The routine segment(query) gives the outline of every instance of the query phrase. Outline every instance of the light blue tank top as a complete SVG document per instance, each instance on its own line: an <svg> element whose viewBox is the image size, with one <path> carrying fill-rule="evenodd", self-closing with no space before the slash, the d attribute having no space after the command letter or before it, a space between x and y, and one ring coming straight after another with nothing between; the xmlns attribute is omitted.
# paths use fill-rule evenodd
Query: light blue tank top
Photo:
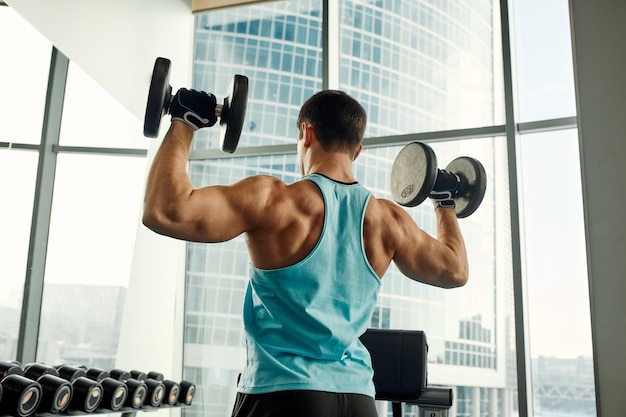
<svg viewBox="0 0 626 417"><path fill-rule="evenodd" d="M369 326L381 282L366 258L363 242L363 226L365 210L371 194L361 185L339 183L317 173L302 178L316 183L323 196L325 204L325 221L319 241L308 256L296 264L281 269L263 270L251 266L250 278L244 302L244 324L246 335L247 362L238 385L239 392L251 394L288 390L314 390L331 392L364 394L373 397L375 393L370 355L358 338Z"/></svg>

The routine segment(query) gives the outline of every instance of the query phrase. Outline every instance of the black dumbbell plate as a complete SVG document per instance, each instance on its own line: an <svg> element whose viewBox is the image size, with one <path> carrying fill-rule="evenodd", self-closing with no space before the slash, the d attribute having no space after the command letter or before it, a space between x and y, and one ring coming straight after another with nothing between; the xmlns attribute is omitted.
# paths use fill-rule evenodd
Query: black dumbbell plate
<svg viewBox="0 0 626 417"><path fill-rule="evenodd" d="M168 112L171 99L171 86L169 83L171 60L160 57L156 59L153 71L148 95L144 120L144 136L151 138L158 138L160 124L162 117Z"/></svg>
<svg viewBox="0 0 626 417"><path fill-rule="evenodd" d="M458 218L464 218L474 213L481 203L485 195L487 182L485 170L482 164L478 160L465 156L453 160L446 168L447 171L455 173L460 179L460 184L457 196L455 198L456 206L455 210Z"/></svg>
<svg viewBox="0 0 626 417"><path fill-rule="evenodd" d="M437 175L437 161L434 151L428 145L418 142L414 142L406 145L399 153L393 163L391 173L391 194L393 199L399 204L403 206L412 207L416 206L423 202L428 196L434 185Z"/></svg>

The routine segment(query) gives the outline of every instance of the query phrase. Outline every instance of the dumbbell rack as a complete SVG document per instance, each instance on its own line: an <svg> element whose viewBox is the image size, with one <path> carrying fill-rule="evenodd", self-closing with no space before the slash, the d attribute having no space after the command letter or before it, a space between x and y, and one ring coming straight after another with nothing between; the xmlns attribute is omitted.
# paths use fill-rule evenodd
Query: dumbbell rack
<svg viewBox="0 0 626 417"><path fill-rule="evenodd" d="M75 416L120 413L124 417L135 417L138 412L145 412L190 406L195 394L195 385L188 381L175 382L170 380L165 380L162 374L155 372L144 373L139 371L126 372L118 369L107 371L78 366L60 365L56 367L35 363L22 367L20 363L0 361L0 417L42 417Z"/></svg>
<svg viewBox="0 0 626 417"><path fill-rule="evenodd" d="M117 414L121 413L121 417L135 417L140 412L152 412L162 410L178 408L185 408L189 406L185 404L171 406L167 405L163 405L159 407L144 407L138 408L124 407L119 410L115 410L99 409L93 412L85 412L73 410L68 410L61 413L48 413L36 412L30 415L32 417L64 417L62 416L72 417L107 414ZM7 416L18 417L10 414L5 415L0 413L0 416Z"/></svg>

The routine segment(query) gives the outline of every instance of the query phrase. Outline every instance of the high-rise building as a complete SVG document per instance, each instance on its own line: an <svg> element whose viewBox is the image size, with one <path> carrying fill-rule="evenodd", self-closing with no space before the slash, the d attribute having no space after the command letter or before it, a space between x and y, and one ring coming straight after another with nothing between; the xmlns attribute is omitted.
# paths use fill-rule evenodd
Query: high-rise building
<svg viewBox="0 0 626 417"><path fill-rule="evenodd" d="M494 53L494 11L490 0L449 2L425 1L340 1L338 37L329 40L339 57L335 70L341 88L360 101L368 113L367 139L490 125L500 119L500 83L493 70L499 65ZM514 326L507 174L503 138L485 137L432 143L441 168L457 156L470 155L482 161L489 180L487 194L478 212L460 222L469 252L471 268L470 281L463 289L445 290L410 281L393 266L386 273L371 327L425 330L429 345L429 383L455 388L455 416L476 415L477 406L484 416L514 416L516 394ZM240 147L254 146L295 145L297 137L296 120L301 104L323 86L322 1L290 1L227 9L196 16L194 88L219 94L237 72L250 78L248 106ZM242 238L224 244L188 244L186 321L185 326L185 378L198 382L200 394L186 414L218 417L229 414L236 390L236 379L245 362L241 308L248 277L248 255ZM294 153L282 151L265 155L192 161L191 172L194 185L229 184L251 174L269 174L291 183L299 178ZM390 198L389 179L392 163L401 145L385 146L383 142L366 148L355 164L355 177L379 198ZM430 204L408 209L420 227L435 234L435 216ZM195 148L216 148L216 129L198 133Z"/></svg>

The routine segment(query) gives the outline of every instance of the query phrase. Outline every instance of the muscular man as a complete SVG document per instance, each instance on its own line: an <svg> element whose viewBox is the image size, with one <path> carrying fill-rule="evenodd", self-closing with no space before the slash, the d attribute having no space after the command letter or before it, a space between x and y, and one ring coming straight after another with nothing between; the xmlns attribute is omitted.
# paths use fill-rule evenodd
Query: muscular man
<svg viewBox="0 0 626 417"><path fill-rule="evenodd" d="M233 417L296 416L307 417L376 416L370 356L358 338L369 325L382 278L392 261L409 278L428 284L446 288L463 286L468 278L467 254L452 202L444 196L434 196L437 224L437 238L421 230L403 208L388 200L374 198L353 176L352 164L361 151L366 121L365 111L356 100L341 91L325 90L314 95L302 106L298 119L297 159L303 178L289 185L271 176L251 176L228 186L211 186L194 189L186 170L194 130L215 124L217 118L209 111L215 107L215 96L181 88L171 106L172 124L154 160L148 177L143 220L146 226L158 233L187 241L222 242L244 234L251 263L243 316L246 335L247 361L240 380Z"/></svg>

